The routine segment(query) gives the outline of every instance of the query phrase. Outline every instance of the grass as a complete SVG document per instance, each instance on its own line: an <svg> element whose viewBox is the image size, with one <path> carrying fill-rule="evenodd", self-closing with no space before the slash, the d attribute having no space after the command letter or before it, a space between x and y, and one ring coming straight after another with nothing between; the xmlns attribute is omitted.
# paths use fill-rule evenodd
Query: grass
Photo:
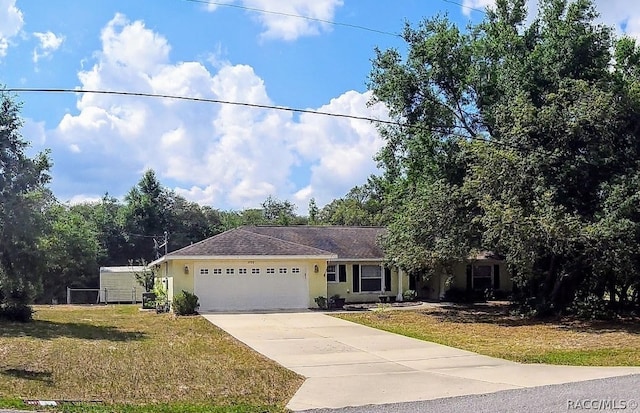
<svg viewBox="0 0 640 413"><path fill-rule="evenodd" d="M640 319L630 319L614 322L588 322L571 319L562 319L550 321L531 320L511 315L507 306L490 304L471 306L447 306L411 311L380 311L334 315L340 318L384 330L411 337L518 362L587 366L640 366Z"/></svg>
<svg viewBox="0 0 640 413"><path fill-rule="evenodd" d="M64 411L121 412L220 412L283 411L286 403L302 383L302 378L255 352L200 317L183 317L139 311L138 306L36 306L35 322L25 324L0 321L0 407L23 407L20 399L61 400L84 401L80 406L68 405ZM91 404L92 399L102 403Z"/></svg>

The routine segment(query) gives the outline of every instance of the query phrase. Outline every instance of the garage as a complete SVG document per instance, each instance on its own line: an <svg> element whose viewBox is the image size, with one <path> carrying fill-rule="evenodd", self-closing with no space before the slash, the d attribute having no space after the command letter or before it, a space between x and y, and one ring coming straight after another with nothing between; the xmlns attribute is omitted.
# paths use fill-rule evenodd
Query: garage
<svg viewBox="0 0 640 413"><path fill-rule="evenodd" d="M222 311L288 310L293 309L302 309L310 307L309 296L308 269L306 263L289 263L281 261L273 262L255 263L251 265L218 265L214 263L198 264L194 266L194 292L199 298L201 312Z"/></svg>

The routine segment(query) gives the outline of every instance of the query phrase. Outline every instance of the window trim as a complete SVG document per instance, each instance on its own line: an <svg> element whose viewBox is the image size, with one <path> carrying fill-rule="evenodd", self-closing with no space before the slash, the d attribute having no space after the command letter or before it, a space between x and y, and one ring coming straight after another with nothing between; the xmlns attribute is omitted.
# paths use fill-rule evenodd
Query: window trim
<svg viewBox="0 0 640 413"><path fill-rule="evenodd" d="M472 290L480 290L480 288L476 287L476 279L489 279L489 288L492 289L494 288L494 266L490 264L473 264L472 267ZM489 275L476 275L476 269L479 267L489 267Z"/></svg>
<svg viewBox="0 0 640 413"><path fill-rule="evenodd" d="M326 277L327 283L338 283L337 272L337 265L335 264L327 264ZM333 276L333 280L329 280L329 276L331 273ZM334 267L332 271L330 271L330 267Z"/></svg>
<svg viewBox="0 0 640 413"><path fill-rule="evenodd" d="M383 292L384 278L384 272L380 265L374 264L360 264L359 285L359 294L378 294ZM378 280L380 283L380 288L377 290L363 290L362 279L371 280ZM366 267L372 267L377 268L378 273L377 277L365 276L363 269Z"/></svg>

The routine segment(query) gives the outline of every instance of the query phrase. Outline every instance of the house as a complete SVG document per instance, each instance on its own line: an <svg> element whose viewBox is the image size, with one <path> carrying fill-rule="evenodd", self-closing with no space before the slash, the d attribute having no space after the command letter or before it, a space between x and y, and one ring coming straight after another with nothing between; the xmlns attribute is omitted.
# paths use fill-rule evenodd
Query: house
<svg viewBox="0 0 640 413"><path fill-rule="evenodd" d="M330 297L338 294L349 303L378 302L381 295L402 300L402 294L409 289L416 289L416 283L401 269L384 267L384 253L377 242L385 229L380 227L304 226L245 226L230 230L170 253L149 264L156 267L156 273L166 287L169 300L177 293L183 290L197 294L200 304L200 311L238 311L315 308L315 297ZM447 287L444 277L432 277L431 284L421 285L435 298L440 298ZM471 274L472 286L484 286L486 267L476 265Z"/></svg>
<svg viewBox="0 0 640 413"><path fill-rule="evenodd" d="M464 292L491 290L495 291L510 292L513 288L512 280L503 257L488 251L481 251L468 257L466 261L453 264L449 274L444 272L432 276L425 280L418 279L410 281L410 288L416 290L419 297L434 300L444 300L447 290L454 289Z"/></svg>

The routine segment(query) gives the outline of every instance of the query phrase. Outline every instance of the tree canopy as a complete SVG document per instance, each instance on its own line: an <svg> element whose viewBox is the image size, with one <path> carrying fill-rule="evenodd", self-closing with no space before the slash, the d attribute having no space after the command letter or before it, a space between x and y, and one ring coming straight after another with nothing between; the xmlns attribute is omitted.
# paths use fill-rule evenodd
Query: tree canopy
<svg viewBox="0 0 640 413"><path fill-rule="evenodd" d="M427 19L415 27L406 25L403 35L408 51L377 50L370 79L374 102L384 102L397 124L379 128L387 143L378 155L387 182L385 204L390 227L384 245L390 259L407 270L434 274L469 256L475 250L490 250L505 256L519 291L519 300L537 314L565 311L588 299L615 309L633 302L639 305L640 204L632 201L638 197L640 94L640 50L633 38L617 38L611 29L594 23L597 13L591 0L541 0L539 15L527 20L525 0L499 0L483 21L462 30L443 16Z"/></svg>

